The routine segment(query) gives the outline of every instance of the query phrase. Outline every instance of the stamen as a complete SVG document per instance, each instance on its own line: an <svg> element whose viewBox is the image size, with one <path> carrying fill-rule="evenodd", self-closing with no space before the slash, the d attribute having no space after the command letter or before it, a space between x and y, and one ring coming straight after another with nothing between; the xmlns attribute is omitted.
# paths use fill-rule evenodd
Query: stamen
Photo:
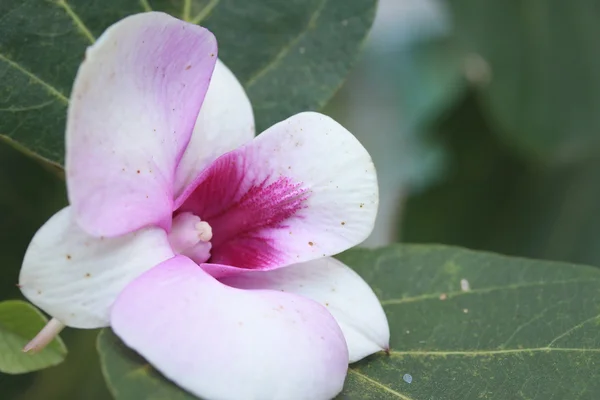
<svg viewBox="0 0 600 400"><path fill-rule="evenodd" d="M179 214L174 218L171 231L168 235L169 241L174 252L179 254L198 243L200 239L199 239L197 234L196 225L202 223L199 217L188 212L183 213Z"/></svg>
<svg viewBox="0 0 600 400"><path fill-rule="evenodd" d="M205 221L201 221L201 222L196 223L195 227L198 233L198 237L201 241L206 242L210 241L211 240L213 235L212 231L212 227Z"/></svg>
<svg viewBox="0 0 600 400"><path fill-rule="evenodd" d="M210 257L210 251L212 247L210 241L213 237L212 228L207 221L202 221L199 217L189 212L184 212L174 216L171 232L169 232L168 237L171 247L175 253L187 256L196 262L200 264L207 261Z"/></svg>
<svg viewBox="0 0 600 400"><path fill-rule="evenodd" d="M22 351L27 353L28 352L36 353L42 350L61 332L65 325L55 318L52 318L40 332L24 347Z"/></svg>

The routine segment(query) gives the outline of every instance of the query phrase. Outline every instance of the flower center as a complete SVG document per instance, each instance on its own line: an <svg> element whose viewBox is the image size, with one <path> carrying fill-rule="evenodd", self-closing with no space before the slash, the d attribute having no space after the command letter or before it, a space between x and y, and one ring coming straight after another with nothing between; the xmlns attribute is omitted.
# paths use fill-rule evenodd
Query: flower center
<svg viewBox="0 0 600 400"><path fill-rule="evenodd" d="M206 221L202 221L199 217L189 212L184 212L174 216L171 231L168 235L168 239L173 251L177 254L185 255L199 264L206 262L210 257L210 251L212 247L210 241L213 235L212 228Z"/></svg>

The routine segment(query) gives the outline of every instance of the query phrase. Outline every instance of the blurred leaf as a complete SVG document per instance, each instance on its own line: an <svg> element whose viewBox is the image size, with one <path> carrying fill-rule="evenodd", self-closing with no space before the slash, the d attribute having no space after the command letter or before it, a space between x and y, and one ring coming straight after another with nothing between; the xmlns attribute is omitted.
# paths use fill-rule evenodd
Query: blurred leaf
<svg viewBox="0 0 600 400"><path fill-rule="evenodd" d="M505 1L487 0L448 0L455 22L456 31L465 50L473 55L467 59L466 68L473 81L482 85L481 95L486 110L507 140L526 151L542 157L558 156L563 159L572 159L584 155L597 154L600 150L600 64L600 44L596 39L600 34L600 8L597 3L584 0L564 1L560 0Z"/></svg>
<svg viewBox="0 0 600 400"><path fill-rule="evenodd" d="M30 304L18 300L0 302L0 371L5 373L16 374L29 372L42 369L59 364L64 360L67 352L65 345L58 336L45 348L37 353L24 353L22 349L45 325L49 321L42 313Z"/></svg>
<svg viewBox="0 0 600 400"><path fill-rule="evenodd" d="M64 158L64 130L68 98L73 80L86 48L111 24L128 15L151 9L171 11L177 17L185 16L213 31L219 42L219 55L244 85L253 104L259 131L276 122L300 111L321 108L339 87L354 61L373 20L377 0L292 0L283 2L270 0L151 1L125 0L7 0L0 3L0 15L6 16L0 26L0 74L3 78L0 94L0 138L4 135L51 162L61 164Z"/></svg>
<svg viewBox="0 0 600 400"><path fill-rule="evenodd" d="M0 227L0 244L2 251L0 251L0 300L21 296L17 286L19 270L27 246L37 229L54 213L66 204L66 197L64 191L64 182L58 179L54 173L44 169L41 165L0 140Z"/></svg>
<svg viewBox="0 0 600 400"><path fill-rule="evenodd" d="M483 117L472 96L459 104L437 128L439 132L438 138L444 139L449 160L444 181L408 199L401 229L403 240L408 242L441 243L528 257L574 262L600 266L600 157L594 157L570 164L540 165L517 155L501 141Z"/></svg>
<svg viewBox="0 0 600 400"><path fill-rule="evenodd" d="M401 120L399 125L422 132L424 128L429 127L430 122L434 119L463 93L465 86L462 67L463 57L459 50L449 38L438 38L438 39L418 42L400 52L396 53L395 62L385 63L388 69L393 68L394 74L389 74L397 84L397 95L400 99L397 105L397 112Z"/></svg>
<svg viewBox="0 0 600 400"><path fill-rule="evenodd" d="M164 377L134 351L127 348L115 334L109 329L103 329L98 336L97 345L103 372L110 391L116 400L144 399L148 398L170 400L178 400L183 399L188 400L197 398L179 388Z"/></svg>
<svg viewBox="0 0 600 400"><path fill-rule="evenodd" d="M526 163L500 141L481 113L477 104L472 96L467 96L434 129L437 133L436 139L444 142L447 158L444 179L424 192L410 197L407 202L400 230L404 241L424 243L440 243L464 246L469 248L501 251L505 248L490 247L492 238L516 234L521 242L525 237L517 232L522 227L518 218L513 215L512 200L520 187L520 178L529 174L533 167ZM510 254L525 255L517 252Z"/></svg>
<svg viewBox="0 0 600 400"><path fill-rule="evenodd" d="M477 399L482 398L550 400L555 399L595 399L600 389L600 374L595 366L600 360L600 343L597 333L600 322L600 270L592 267L521 259L442 246L397 245L377 250L351 250L339 256L370 283L381 300L388 316L392 334L390 355L378 354L351 366L341 399ZM116 399L145 398L151 394L157 399L192 398L164 378L138 355L125 347L109 329L99 335L98 346L106 378ZM461 290L461 279L469 281L470 291ZM412 375L412 384L402 379L405 374Z"/></svg>
<svg viewBox="0 0 600 400"><path fill-rule="evenodd" d="M0 227L0 279L0 300L21 298L22 296L17 286L19 271L25 250L31 238L35 232L53 213L66 204L64 189L64 181L57 179L55 173L44 169L41 165L0 140ZM40 374L49 373L57 368L50 368L37 373L23 374L19 376L0 374L0 386L3 399L13 399L15 395L20 395L35 379ZM41 399L50 400L50 397L36 397ZM62 368L68 362L58 367Z"/></svg>
<svg viewBox="0 0 600 400"><path fill-rule="evenodd" d="M73 400L77 399L94 400L107 400L112 398L108 391L100 369L100 364L95 346L98 330L83 330L66 328L62 336L69 349L69 357L59 366L41 371L35 374L33 383L25 390L21 391L13 400Z"/></svg>

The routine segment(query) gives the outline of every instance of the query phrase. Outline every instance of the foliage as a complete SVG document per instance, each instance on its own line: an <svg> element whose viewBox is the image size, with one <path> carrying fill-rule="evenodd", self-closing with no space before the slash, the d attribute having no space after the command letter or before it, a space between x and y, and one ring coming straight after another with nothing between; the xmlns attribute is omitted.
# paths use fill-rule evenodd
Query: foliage
<svg viewBox="0 0 600 400"><path fill-rule="evenodd" d="M442 246L398 245L376 250L350 250L339 257L363 276L379 296L389 319L392 336L390 352L378 354L351 366L341 399L475 399L486 398L519 399L594 399L600 388L600 383L589 374L600 360L600 344L597 333L600 322L600 270L585 266L529 260ZM109 329L99 335L98 346L105 376L115 399L144 398L150 394L157 399L187 399L191 397L165 379L141 357L125 347ZM463 278L469 282L469 290L460 289ZM402 378L406 373L412 376L411 384Z"/></svg>
<svg viewBox="0 0 600 400"><path fill-rule="evenodd" d="M174 15L204 26L213 31L219 42L219 55L245 87L253 105L258 131L301 111L321 108L341 85L355 59L372 22L377 0L332 1L328 0L259 1L231 0L198 1L80 0L7 0L0 3L0 15L10 15L0 26L0 76L4 77L0 95L0 138L18 143L20 147L54 164L61 164L64 159L64 128L69 95L76 72L86 49L110 25L128 15L150 10L167 11Z"/></svg>
<svg viewBox="0 0 600 400"><path fill-rule="evenodd" d="M15 300L0 302L0 372L15 374L30 372L58 364L64 360L67 352L63 342L57 337L43 350L35 354L25 353L21 350L38 331L46 324L47 320L40 311L28 303L21 301Z"/></svg>

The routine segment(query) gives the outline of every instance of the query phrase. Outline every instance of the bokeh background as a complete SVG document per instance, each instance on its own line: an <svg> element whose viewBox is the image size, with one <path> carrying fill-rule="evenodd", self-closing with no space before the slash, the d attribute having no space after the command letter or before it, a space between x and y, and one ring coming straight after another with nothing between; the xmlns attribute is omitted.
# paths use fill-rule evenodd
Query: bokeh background
<svg viewBox="0 0 600 400"><path fill-rule="evenodd" d="M378 170L381 190L381 206L377 227L364 246L379 246L394 242L443 243L520 256L600 265L600 39L600 3L582 0L381 0L376 21L362 57L346 83L325 110L355 134L371 152ZM20 298L16 283L21 260L31 236L49 216L66 204L64 182L53 172L0 141L0 300ZM63 337L70 351L66 363L41 372L18 376L0 375L0 399L109 399L95 354L95 332L66 330Z"/></svg>

